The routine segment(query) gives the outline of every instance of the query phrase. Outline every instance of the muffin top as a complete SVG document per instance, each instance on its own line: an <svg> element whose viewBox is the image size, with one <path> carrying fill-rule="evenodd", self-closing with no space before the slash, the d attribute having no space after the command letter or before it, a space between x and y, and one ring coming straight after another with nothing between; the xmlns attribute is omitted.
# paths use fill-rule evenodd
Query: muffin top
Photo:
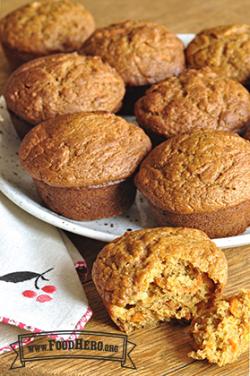
<svg viewBox="0 0 250 376"><path fill-rule="evenodd" d="M212 28L201 31L188 46L186 50L187 63L190 67L197 68L205 66L209 66L218 73L241 82L246 83L250 77L250 25L246 25L225 25Z"/></svg>
<svg viewBox="0 0 250 376"><path fill-rule="evenodd" d="M58 52L64 52L73 51L79 49L82 44L94 30L95 26L92 15L80 4L73 0L37 0L21 7L4 17L0 22L0 39L3 44L12 49L35 56L36 57Z"/></svg>
<svg viewBox="0 0 250 376"><path fill-rule="evenodd" d="M36 59L24 64L12 73L6 84L4 94L8 108L18 116L32 124L37 124L42 121L63 114L84 111L116 111L120 107L125 91L123 80L115 70L98 57L90 57L78 55L76 52L69 54L60 54L43 57Z"/></svg>
<svg viewBox="0 0 250 376"><path fill-rule="evenodd" d="M250 199L250 143L239 136L229 132L206 130L198 130L193 133L178 135L162 143L151 152L142 164L136 178L136 185L146 198L156 207L167 211L184 214L210 212L242 203Z"/></svg>
<svg viewBox="0 0 250 376"><path fill-rule="evenodd" d="M101 56L103 60L109 62L111 66L115 67L122 77L127 85L136 86L150 84L157 82L167 77L179 74L184 68L184 60L183 43L164 26L149 22L137 21L126 21L96 30L92 36L87 40L83 46L82 51L87 54Z"/></svg>
<svg viewBox="0 0 250 376"><path fill-rule="evenodd" d="M250 94L241 84L233 80L219 76L209 68L205 68L198 70L190 69L183 72L177 77L172 77L153 86L146 92L146 95L138 100L135 107L135 113L140 125L152 131L157 134L168 138L174 135L182 133L199 128L220 130L237 131L250 123Z"/></svg>
<svg viewBox="0 0 250 376"><path fill-rule="evenodd" d="M95 112L97 113L79 113L63 115L44 122L36 126L26 135L21 144L19 152L20 161L25 170L34 178L52 186L63 187L96 187L116 183L125 179L132 175L143 158L151 148L150 140L142 130L134 124L128 122L121 118L109 113Z"/></svg>
<svg viewBox="0 0 250 376"><path fill-rule="evenodd" d="M210 240L206 234L199 230L185 228L181 228L161 227L163 228L146 229L130 232L126 234L105 246L98 255L93 267L92 276L99 293L107 303L122 306L129 302L144 298L150 284L164 271L165 265L172 262L176 258L188 263L192 267L207 274L216 284L224 286L227 280L227 262L224 253Z"/></svg>

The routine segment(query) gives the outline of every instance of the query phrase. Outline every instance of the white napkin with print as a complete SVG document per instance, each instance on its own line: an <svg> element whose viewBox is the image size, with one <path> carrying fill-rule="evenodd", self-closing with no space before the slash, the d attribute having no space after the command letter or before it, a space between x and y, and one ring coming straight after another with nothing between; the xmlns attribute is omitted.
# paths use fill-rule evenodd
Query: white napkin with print
<svg viewBox="0 0 250 376"><path fill-rule="evenodd" d="M71 242L54 227L43 222L26 213L16 206L0 193L0 299L0 323L0 350L6 349L15 335L20 334L26 330L32 332L83 329L86 323L90 318L92 313L81 283L74 266L79 267L86 267L85 262ZM8 327L3 327L3 324L10 324L16 326L8 331Z"/></svg>

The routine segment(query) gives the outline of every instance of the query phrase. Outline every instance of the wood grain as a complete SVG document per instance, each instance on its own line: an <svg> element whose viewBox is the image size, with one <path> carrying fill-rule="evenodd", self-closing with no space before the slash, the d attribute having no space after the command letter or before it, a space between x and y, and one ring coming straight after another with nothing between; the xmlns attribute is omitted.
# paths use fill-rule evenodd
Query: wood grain
<svg viewBox="0 0 250 376"><path fill-rule="evenodd" d="M243 355L237 363L221 368L203 361L194 361L188 358L187 354L191 349L191 345L188 328L171 324L164 324L153 330L140 330L129 336L129 340L136 344L132 357L138 370L129 370L121 368L119 363L90 360L62 360L46 361L29 364L23 369L8 371L14 357L13 353L0 356L0 375L19 375L23 376L64 375L83 376L88 375L99 376L128 375L145 376L191 376L195 375L208 376L248 376L249 358L247 353ZM99 26L125 19L149 19L163 23L175 32L197 32L202 28L225 23L249 23L250 15L249 0L212 0L208 1L198 0L190 0L186 3L181 0L101 0L87 0L83 3L92 11ZM224 250L229 264L229 281L225 291L225 295L236 292L240 288L250 288L250 271L249 264L250 244L244 247ZM85 329L118 333L119 332L109 318L97 294L89 273L87 281L84 285L89 301L94 313L93 317ZM93 262L104 243L74 235L68 234L87 261L90 270ZM0 0L0 16L27 2L26 0ZM8 66L0 49L0 93L9 74Z"/></svg>

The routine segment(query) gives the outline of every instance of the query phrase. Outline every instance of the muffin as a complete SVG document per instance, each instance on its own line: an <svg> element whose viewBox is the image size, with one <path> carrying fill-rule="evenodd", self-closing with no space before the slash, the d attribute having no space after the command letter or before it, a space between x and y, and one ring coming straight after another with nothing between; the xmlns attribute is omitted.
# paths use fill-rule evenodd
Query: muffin
<svg viewBox="0 0 250 376"><path fill-rule="evenodd" d="M121 330L128 333L136 329L146 327L152 327L163 321L168 321L173 318L190 320L196 313L199 306L205 305L216 296L219 295L227 280L227 263L224 253L208 238L206 234L198 230L183 228L169 228L145 229L128 233L105 246L98 256L93 266L92 277L98 292L111 318Z"/></svg>
<svg viewBox="0 0 250 376"><path fill-rule="evenodd" d="M250 25L224 25L211 28L201 31L188 46L186 50L186 57L188 66L194 68L200 68L205 66L209 66L219 74L229 78L234 79L244 84L249 84L250 74Z"/></svg>
<svg viewBox="0 0 250 376"><path fill-rule="evenodd" d="M0 40L4 51L12 67L15 68L25 62L38 57L61 52L70 52L78 50L82 44L91 34L95 28L93 17L82 5L73 0L37 0L34 2L23 6L15 10L3 18L0 22Z"/></svg>
<svg viewBox="0 0 250 376"><path fill-rule="evenodd" d="M203 230L210 238L224 237L238 234L244 231L250 223L250 143L239 136L230 132L207 130L198 130L194 132L173 137L156 147L143 162L136 177L136 184L138 188L148 201L153 215L159 225L170 225L197 228Z"/></svg>
<svg viewBox="0 0 250 376"><path fill-rule="evenodd" d="M127 97L125 101L125 107L124 112L129 112L133 111L133 105L137 97L143 95L145 88L149 85L162 80L173 75L178 75L184 68L185 63L183 43L163 25L159 25L151 22L137 21L125 21L96 30L93 34L84 44L81 50L84 53L90 55L97 55L114 67L122 77L128 88L128 93L132 100Z"/></svg>
<svg viewBox="0 0 250 376"><path fill-rule="evenodd" d="M116 112L121 105L125 90L124 84L122 79L116 71L106 63L103 63L99 57L90 57L78 55L76 52L69 54L60 54L52 55L33 60L19 67L9 78L5 86L4 95L10 113L15 115L14 120L16 124L16 117L32 126L45 120L50 119L63 114L86 111L99 111ZM17 125L18 130L23 130L24 125Z"/></svg>
<svg viewBox="0 0 250 376"><path fill-rule="evenodd" d="M209 68L204 68L199 70L190 69L183 72L177 77L172 77L152 86L146 93L146 95L138 100L135 106L135 114L139 123L150 135L162 137L164 139L199 128L206 129L233 131L239 131L250 123L250 94L241 84L233 80L218 75Z"/></svg>
<svg viewBox="0 0 250 376"><path fill-rule="evenodd" d="M99 112L93 113L81 113L62 115L42 123L33 128L25 137L20 146L19 155L22 166L33 179L43 202L52 210L66 217L77 220L90 220L118 215L127 210L133 202L135 197L135 189L132 177L139 164L151 147L150 140L140 128L113 114Z"/></svg>
<svg viewBox="0 0 250 376"><path fill-rule="evenodd" d="M229 363L236 361L242 353L246 352L249 348L249 339L250 334L249 330L250 310L250 291L244 290L237 295L225 300L216 300L208 309L200 311L198 316L193 320L191 332L194 342L195 350L188 355L195 359L208 359L209 362L218 364L219 366L223 366Z"/></svg>

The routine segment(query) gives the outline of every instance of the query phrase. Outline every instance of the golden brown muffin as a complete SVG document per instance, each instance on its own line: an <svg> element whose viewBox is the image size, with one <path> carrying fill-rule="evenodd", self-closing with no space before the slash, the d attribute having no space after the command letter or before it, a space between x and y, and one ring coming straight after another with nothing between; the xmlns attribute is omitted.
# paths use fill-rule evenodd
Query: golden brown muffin
<svg viewBox="0 0 250 376"><path fill-rule="evenodd" d="M192 323L191 331L194 342L195 350L188 355L195 359L208 359L209 362L218 364L219 366L223 366L229 363L236 361L240 355L249 349L249 344L250 334L249 330L250 310L250 292L246 290L242 290L239 294L228 299L224 300L216 300L210 307L200 311L197 317L195 317Z"/></svg>
<svg viewBox="0 0 250 376"><path fill-rule="evenodd" d="M250 124L250 94L241 84L233 80L221 77L215 73L209 68L204 68L200 70L189 69L183 72L177 77L173 77L152 86L146 93L146 95L138 100L135 107L135 114L140 125L151 134L168 138L172 136L194 130L198 128L233 131L238 131L244 128L248 124Z"/></svg>
<svg viewBox="0 0 250 376"><path fill-rule="evenodd" d="M104 247L97 257L93 266L92 275L96 287L110 316L120 329L126 332L139 328L155 326L161 321L168 321L173 318L190 320L196 313L199 306L205 304L220 293L227 280L227 263L224 253L208 238L206 234L198 230L183 228L167 228L146 229L127 233Z"/></svg>
<svg viewBox="0 0 250 376"><path fill-rule="evenodd" d="M184 60L183 43L163 25L159 25L151 22L137 21L125 21L120 23L115 24L102 28L96 30L83 46L82 51L87 54L100 56L105 61L106 61L118 71L128 86L137 86L155 83L167 77L174 75L178 75L184 68Z"/></svg>
<svg viewBox="0 0 250 376"><path fill-rule="evenodd" d="M164 26L150 22L140 21L125 21L102 28L96 30L90 38L83 44L82 52L91 55L97 55L114 67L122 77L128 88L128 94L125 98L125 103L122 109L123 113L132 114L134 104L138 97L143 95L148 85L162 80L173 75L177 75L184 69L185 63L183 43Z"/></svg>
<svg viewBox="0 0 250 376"><path fill-rule="evenodd" d="M16 67L27 61L38 57L61 52L70 52L78 50L82 44L90 35L94 31L95 27L94 21L92 15L85 9L83 5L73 0L37 0L32 3L23 6L4 17L0 22L0 39L6 55L12 67Z"/></svg>
<svg viewBox="0 0 250 376"><path fill-rule="evenodd" d="M237 80L242 83L247 84L250 77L250 25L243 25L225 25L215 27L201 31L188 46L186 50L186 56L188 65L193 68L200 68L205 66L209 66L220 75Z"/></svg>
<svg viewBox="0 0 250 376"><path fill-rule="evenodd" d="M47 206L56 212L72 219L83 220L109 217L120 214L132 205L135 195L135 188L131 178L140 162L151 148L150 140L140 128L133 124L127 122L121 118L109 113L85 113L84 112L60 116L42 123L33 128L25 137L20 146L19 155L22 166L32 177L43 200Z"/></svg>
<svg viewBox="0 0 250 376"><path fill-rule="evenodd" d="M98 57L90 57L78 55L76 52L69 54L60 54L48 56L33 60L19 67L9 78L5 86L4 95L8 109L18 117L33 125L45 120L53 118L58 115L84 111L101 111L114 112L118 110L121 105L125 90L124 84L122 79L116 71Z"/></svg>
<svg viewBox="0 0 250 376"><path fill-rule="evenodd" d="M156 147L143 162L136 177L136 184L138 188L147 199L157 222L161 225L170 225L197 228L204 231L212 238L236 235L244 231L250 223L250 143L239 136L229 132L206 130L198 130L194 132L173 137Z"/></svg>

